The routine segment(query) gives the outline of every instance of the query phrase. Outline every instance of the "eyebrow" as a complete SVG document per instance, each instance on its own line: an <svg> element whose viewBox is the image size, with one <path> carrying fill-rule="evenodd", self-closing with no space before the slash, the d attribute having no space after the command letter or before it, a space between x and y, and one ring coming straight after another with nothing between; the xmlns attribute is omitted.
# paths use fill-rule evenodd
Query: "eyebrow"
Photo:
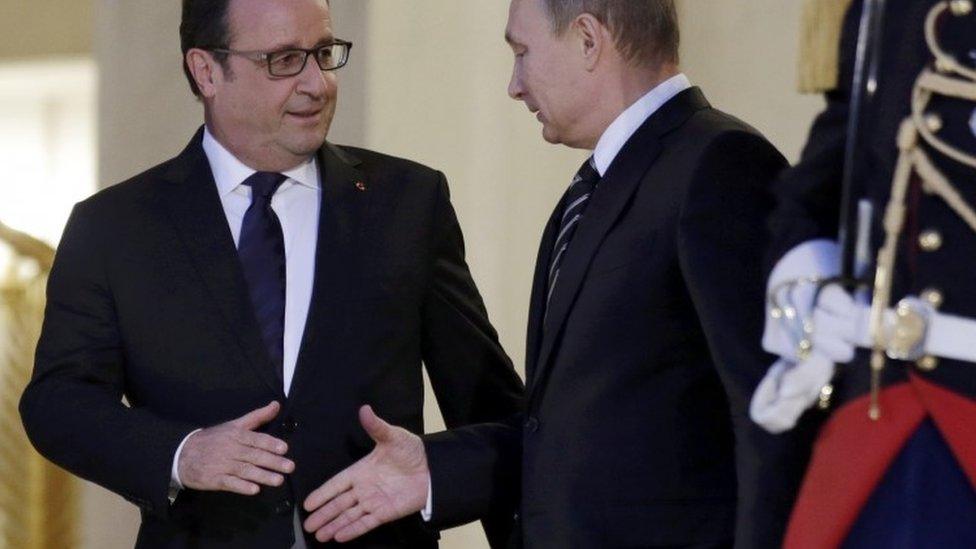
<svg viewBox="0 0 976 549"><path fill-rule="evenodd" d="M270 47L268 51L276 51L296 49L305 49L296 43L292 42L281 44L277 44ZM334 43L336 39L334 36L329 36L318 41L311 49L316 49L320 47Z"/></svg>

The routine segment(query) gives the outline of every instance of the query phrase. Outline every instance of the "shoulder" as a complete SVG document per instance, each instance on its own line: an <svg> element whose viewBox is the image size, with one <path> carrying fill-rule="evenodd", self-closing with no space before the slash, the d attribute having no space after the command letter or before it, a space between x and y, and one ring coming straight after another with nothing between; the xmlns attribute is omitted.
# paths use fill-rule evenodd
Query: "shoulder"
<svg viewBox="0 0 976 549"><path fill-rule="evenodd" d="M707 108L699 111L689 119L684 132L688 138L697 143L702 162L731 162L740 163L750 161L760 161L773 164L780 168L786 166L786 160L776 147L757 129L734 116L713 108Z"/></svg>
<svg viewBox="0 0 976 549"><path fill-rule="evenodd" d="M372 179L391 179L418 184L436 184L443 179L443 174L438 170L415 161L382 153L367 149L342 145L332 145L336 151L348 161L355 163L357 168Z"/></svg>
<svg viewBox="0 0 976 549"><path fill-rule="evenodd" d="M169 184L167 176L178 164L179 157L165 161L123 181L102 189L75 205L75 215L84 214L102 216L121 215L138 210L150 203L154 203L159 192L165 192L164 186Z"/></svg>

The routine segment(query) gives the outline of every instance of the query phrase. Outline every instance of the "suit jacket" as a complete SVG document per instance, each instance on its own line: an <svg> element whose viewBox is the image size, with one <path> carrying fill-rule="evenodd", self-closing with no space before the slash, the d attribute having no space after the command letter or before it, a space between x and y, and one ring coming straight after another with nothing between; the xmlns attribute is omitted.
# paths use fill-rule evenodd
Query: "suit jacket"
<svg viewBox="0 0 976 549"><path fill-rule="evenodd" d="M942 358L933 369L911 362L889 360L881 376L882 422L868 419L870 381L869 352L859 350L853 362L836 370L830 416L821 433L786 536L790 547L829 547L841 544L906 444L926 418L932 420L972 485L976 487L976 435L971 427L976 418L976 379L972 363ZM937 0L890 0L885 7L877 92L861 111L860 136L856 157L859 191L855 198L869 201L873 208L871 237L872 259L884 241L883 222L898 156L897 134L902 121L911 114L912 90L920 71L934 63L926 41L924 21ZM770 220L776 234L770 264L801 242L816 238L837 238L842 178L859 23L864 1L853 2L845 20L839 52L839 88L827 94L827 106L814 122L800 162L781 176L777 184L778 205ZM923 192L919 178L914 178L907 196L905 225L899 243L893 275L892 306L905 296L936 297L934 304L941 312L971 318L976 317L976 294L972 291L976 234L939 196ZM934 135L968 154L976 156L976 103L964 99L934 95L924 113L941 121ZM940 47L970 70L976 69L976 14L957 16L946 13L936 23ZM972 208L976 203L973 168L954 161L921 141L921 147ZM939 235L939 246L922 247L919 237L927 231ZM928 520L921 515L898 517L901 522ZM932 513L946 515L938 508Z"/></svg>
<svg viewBox="0 0 976 549"><path fill-rule="evenodd" d="M142 522L137 547L291 547L293 510L318 485L371 450L372 442L357 424L357 407L370 402L389 422L422 433L423 388L421 362L425 364L447 423L454 426L512 415L519 405L522 385L497 340L465 261L461 234L442 174L420 165L365 150L325 145L318 154L322 183L322 203L311 305L290 394L286 399L261 337L236 252L201 141L202 130L179 156L77 205L64 232L49 282L47 308L32 381L22 397L21 412L29 437L41 453L70 471L124 496L142 509ZM280 415L262 430L287 441L296 469L281 488L263 488L259 496L247 497L224 492L182 491L171 507L167 498L171 463L178 444L192 429L228 421L273 400L284 403ZM436 533L422 528L417 516L380 529L351 547L436 547Z"/></svg>
<svg viewBox="0 0 976 549"><path fill-rule="evenodd" d="M600 181L569 246L546 314L546 273L563 206L557 207L545 230L539 252L528 325L526 412L507 423L461 429L427 438L433 481L435 522L469 520L487 508L510 505L519 495L493 484L468 480L463 491L450 488L460 479L501 478L513 483L521 472L520 529L527 547L644 547L737 541L740 547L777 547L805 460L806 450L794 438L766 435L748 421L747 406L752 391L772 360L760 348L764 293L760 259L767 242L764 220L773 203L767 184L784 165L784 159L759 133L741 122L710 107L699 89L682 91L647 120L628 141Z"/></svg>

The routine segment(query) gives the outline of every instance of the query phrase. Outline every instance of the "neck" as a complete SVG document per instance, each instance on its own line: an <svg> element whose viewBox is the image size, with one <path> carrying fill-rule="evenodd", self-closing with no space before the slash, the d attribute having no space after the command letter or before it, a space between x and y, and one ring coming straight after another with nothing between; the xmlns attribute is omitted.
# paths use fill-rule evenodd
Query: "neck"
<svg viewBox="0 0 976 549"><path fill-rule="evenodd" d="M657 86L680 73L677 65L672 63L664 63L653 67L644 67L636 68L631 65L625 65L598 77L602 79L605 84L601 86L602 94L596 103L601 107L594 111L594 131L590 133L589 139L583 148L594 149L600 138L607 129L622 113Z"/></svg>

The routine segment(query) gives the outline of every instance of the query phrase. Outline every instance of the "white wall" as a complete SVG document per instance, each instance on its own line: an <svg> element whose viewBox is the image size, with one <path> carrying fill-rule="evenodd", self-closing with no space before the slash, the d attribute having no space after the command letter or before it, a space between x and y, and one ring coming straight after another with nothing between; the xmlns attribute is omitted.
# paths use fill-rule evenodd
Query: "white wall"
<svg viewBox="0 0 976 549"><path fill-rule="evenodd" d="M468 259L506 349L521 370L529 285L539 237L546 218L585 153L544 144L538 125L522 106L506 97L511 55L502 38L508 6L503 0L332 0L338 36L354 41L351 64L340 72L340 108L330 140L369 147L426 163L446 172L468 247ZM179 2L152 0L98 0L96 16L96 56L100 65L100 181L104 187L176 154L202 120L199 106L191 97L181 74L177 34ZM800 0L679 0L684 30L683 65L693 81L701 86L714 105L746 120L765 132L790 158L794 159L820 100L794 94L794 61ZM138 518L133 507L93 486L86 491L86 548L112 549L131 546ZM477 525L447 533L443 546L449 549L487 547ZM436 410L429 404L430 427L439 426Z"/></svg>

